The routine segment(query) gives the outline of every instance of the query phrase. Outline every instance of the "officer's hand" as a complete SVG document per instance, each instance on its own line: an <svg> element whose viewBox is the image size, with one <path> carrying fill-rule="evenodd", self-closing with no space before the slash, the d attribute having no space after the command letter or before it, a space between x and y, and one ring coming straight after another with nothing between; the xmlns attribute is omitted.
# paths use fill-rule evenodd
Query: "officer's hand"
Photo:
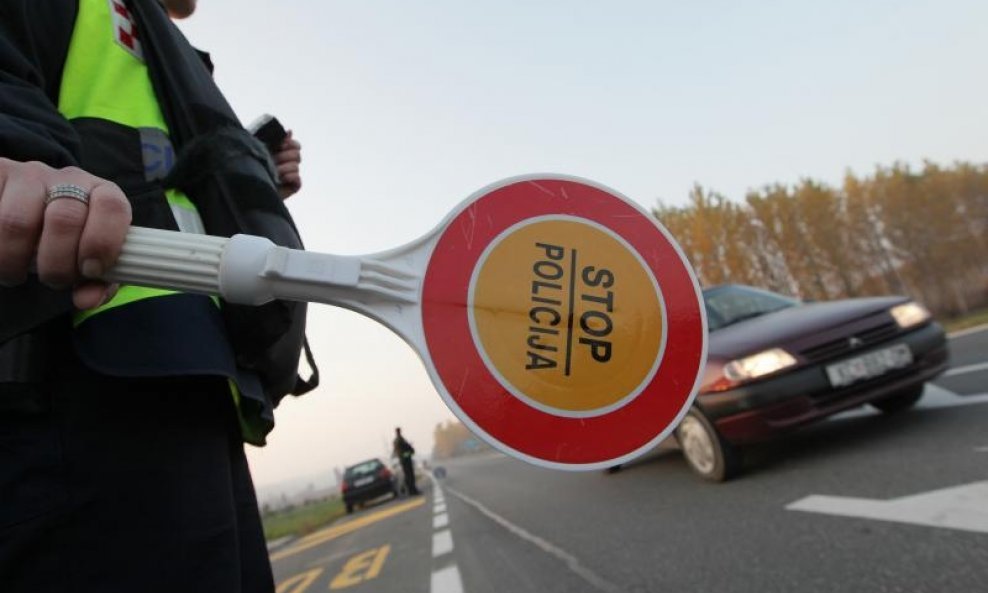
<svg viewBox="0 0 988 593"><path fill-rule="evenodd" d="M300 190L302 183L300 175L301 151L301 144L293 138L293 132L289 129L286 136L278 150L273 156L279 181L278 191L283 200L295 194Z"/></svg>
<svg viewBox="0 0 988 593"><path fill-rule="evenodd" d="M112 295L110 285L96 279L116 263L131 220L130 205L122 191L115 184L74 167L55 169L38 162L20 162L0 158L0 284L8 287L25 282L34 258L40 282L57 289L73 287L73 300L76 307L86 309L100 305ZM49 191L62 185L62 190L55 193L56 198L50 199ZM73 198L71 194L88 195L88 200Z"/></svg>

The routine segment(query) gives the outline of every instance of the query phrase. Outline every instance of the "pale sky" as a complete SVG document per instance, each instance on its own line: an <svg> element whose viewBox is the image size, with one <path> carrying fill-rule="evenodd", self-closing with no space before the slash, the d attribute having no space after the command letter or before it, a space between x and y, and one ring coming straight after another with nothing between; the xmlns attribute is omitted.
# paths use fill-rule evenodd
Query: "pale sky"
<svg viewBox="0 0 988 593"><path fill-rule="evenodd" d="M219 84L245 123L266 112L275 114L303 144L303 190L288 203L310 250L339 254L368 254L400 246L430 231L462 199L498 179L533 172L563 173L589 178L613 188L649 209L659 201L681 205L694 181L740 201L746 190L774 182L794 183L804 176L838 184L846 169L868 174L876 164L967 161L988 162L988 4L984 0L778 1L663 1L321 0L200 0L197 15L180 24L195 45L212 52ZM385 327L347 311L317 304L310 309L309 336L322 373L322 387L303 398L285 401L276 412L277 426L266 448L247 450L260 489L288 480L331 481L333 468L384 453L397 424L422 454L431 451L433 426L453 417L437 394L416 354Z"/></svg>

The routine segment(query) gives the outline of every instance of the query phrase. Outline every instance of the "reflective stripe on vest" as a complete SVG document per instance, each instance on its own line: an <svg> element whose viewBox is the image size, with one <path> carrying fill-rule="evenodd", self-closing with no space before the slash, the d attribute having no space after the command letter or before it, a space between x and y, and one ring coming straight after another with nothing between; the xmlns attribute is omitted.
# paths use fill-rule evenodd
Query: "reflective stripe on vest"
<svg viewBox="0 0 988 593"><path fill-rule="evenodd" d="M100 120L133 129L140 138L141 149L156 157L152 163L142 154L145 179L159 179L173 163L167 126L153 88L136 29L122 0L78 0L78 10L61 81L58 110L70 121ZM163 369L155 366L157 358L144 368L128 367L126 371L161 373L165 376L184 373L225 376L238 413L243 439L262 446L266 434L271 428L270 403L265 400L260 382L251 372L238 369L215 307L202 297L170 291L122 285L114 298L99 308L75 313L76 340L92 341L106 335L110 346L123 350L134 349L131 335L135 326L149 319L172 328L179 326L176 333L183 339L186 326L192 334L201 331L202 336L191 336L201 351L178 363L180 368ZM181 192L166 189L165 197L178 228L184 232L204 233L203 224L193 203ZM122 356L112 351L108 357L97 360L92 357L105 353L86 349L88 364L99 370ZM181 311L185 325L159 311ZM151 337L150 346L160 349L165 341L158 340L166 331ZM183 356L194 349L169 348L167 352ZM156 314L142 316L141 308L156 307ZM123 366L135 364L130 359Z"/></svg>
<svg viewBox="0 0 988 593"><path fill-rule="evenodd" d="M168 134L168 129L154 93L135 27L122 0L79 0L76 21L65 64L60 91L58 110L69 120L80 118L99 118L137 129L150 128ZM104 311L144 299L175 294L169 291L122 285L115 297L101 307L76 314L74 321L76 325ZM167 190L166 197L179 229L185 232L204 233L203 224L193 203L182 192Z"/></svg>

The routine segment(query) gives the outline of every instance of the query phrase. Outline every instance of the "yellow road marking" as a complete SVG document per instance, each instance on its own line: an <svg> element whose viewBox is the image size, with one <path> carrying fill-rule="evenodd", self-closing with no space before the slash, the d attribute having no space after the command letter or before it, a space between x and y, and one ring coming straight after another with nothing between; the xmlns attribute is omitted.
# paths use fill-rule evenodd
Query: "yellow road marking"
<svg viewBox="0 0 988 593"><path fill-rule="evenodd" d="M317 568L294 576L281 583L276 589L276 593L303 593L318 577L324 570L320 568Z"/></svg>
<svg viewBox="0 0 988 593"><path fill-rule="evenodd" d="M390 545L386 545L380 548L374 548L351 557L345 564L341 571L331 582L329 586L330 590L335 590L349 587L359 584L364 581L376 578L379 574L390 549Z"/></svg>
<svg viewBox="0 0 988 593"><path fill-rule="evenodd" d="M270 556L270 561L274 562L312 548L331 540L393 516L413 509L423 505L425 501L422 496L411 501L385 509L375 513L362 516L351 521L338 525L334 525L305 537L295 544Z"/></svg>

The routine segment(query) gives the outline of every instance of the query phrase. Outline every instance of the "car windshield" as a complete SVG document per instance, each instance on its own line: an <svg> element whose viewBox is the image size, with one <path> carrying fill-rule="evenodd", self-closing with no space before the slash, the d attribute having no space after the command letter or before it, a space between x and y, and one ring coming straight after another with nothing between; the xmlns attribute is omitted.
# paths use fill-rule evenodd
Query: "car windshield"
<svg viewBox="0 0 988 593"><path fill-rule="evenodd" d="M704 291L704 298L707 314L709 331L714 331L742 321L798 305L801 301L767 291L746 286L731 285L714 288Z"/></svg>
<svg viewBox="0 0 988 593"><path fill-rule="evenodd" d="M374 474L382 465L378 460L370 460L348 468L346 471L346 477L357 477Z"/></svg>

